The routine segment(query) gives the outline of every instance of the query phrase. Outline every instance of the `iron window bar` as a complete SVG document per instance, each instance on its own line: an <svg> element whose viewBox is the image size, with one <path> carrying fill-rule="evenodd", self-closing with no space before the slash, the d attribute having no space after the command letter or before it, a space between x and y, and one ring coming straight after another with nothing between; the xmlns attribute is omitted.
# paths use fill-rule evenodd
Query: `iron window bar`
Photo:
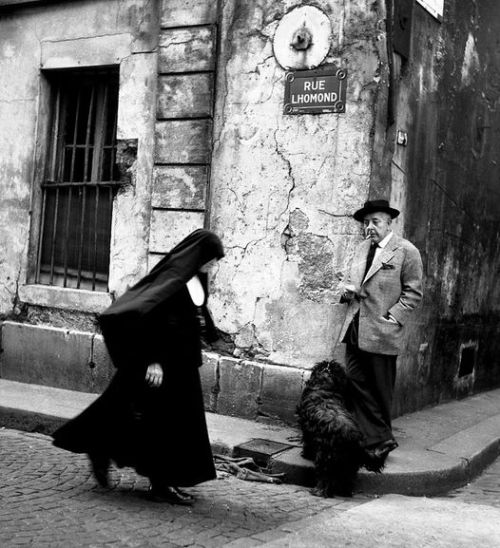
<svg viewBox="0 0 500 548"><path fill-rule="evenodd" d="M35 276L35 283L57 285L65 287L107 290L109 267L109 253L113 200L117 190L121 185L115 164L116 145L118 80L110 75L79 74L80 78L73 73L56 82L49 175L41 185L42 197L40 236Z"/></svg>

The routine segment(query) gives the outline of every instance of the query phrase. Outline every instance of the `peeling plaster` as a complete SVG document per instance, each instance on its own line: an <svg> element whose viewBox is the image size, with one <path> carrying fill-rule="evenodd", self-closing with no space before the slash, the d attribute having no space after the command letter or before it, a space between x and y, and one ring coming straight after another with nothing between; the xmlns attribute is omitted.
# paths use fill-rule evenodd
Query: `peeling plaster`
<svg viewBox="0 0 500 548"><path fill-rule="evenodd" d="M273 57L271 39L282 16L299 2L285 5L266 0L257 3L223 2L213 153L211 173L210 227L222 236L227 253L215 278L211 303L216 323L234 340L236 356L253 355L287 364L304 364L331 355L333 319L337 314L338 286L360 233L350 216L368 187L370 172L370 144L373 119L371 110L381 75L376 46L370 43L380 31L373 28L374 13L365 0L356 0L344 14L345 2L320 0L317 7L329 15L333 31L332 52L326 62L347 62L350 73L348 95L351 99L345 115L283 116L284 72ZM337 46L343 42L345 47L341 52Z"/></svg>
<svg viewBox="0 0 500 548"><path fill-rule="evenodd" d="M468 86L472 84L475 77L475 73L479 70L480 64L478 53L476 49L475 39L472 33L469 33L465 47L463 62L461 70L461 86Z"/></svg>

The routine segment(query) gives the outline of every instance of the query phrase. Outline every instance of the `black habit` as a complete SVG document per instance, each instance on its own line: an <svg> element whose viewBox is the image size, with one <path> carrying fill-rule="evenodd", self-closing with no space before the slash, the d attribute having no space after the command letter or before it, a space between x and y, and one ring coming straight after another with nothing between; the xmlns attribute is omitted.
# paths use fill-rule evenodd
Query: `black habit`
<svg viewBox="0 0 500 548"><path fill-rule="evenodd" d="M152 271L113 303L99 318L104 340L117 371L109 386L99 398L78 416L64 425L53 434L55 445L73 452L104 456L113 460L119 466L133 466L138 473L172 486L191 486L216 477L206 424L198 366L202 365L201 350L202 323L211 339L215 330L205 303L200 309L193 304L185 283L197 273L206 291L206 277L198 271L208 261L223 257L222 244L216 235L206 230L197 230L180 243L154 267ZM164 378L160 388L149 387L144 378L149 364L159 362L164 370Z"/></svg>

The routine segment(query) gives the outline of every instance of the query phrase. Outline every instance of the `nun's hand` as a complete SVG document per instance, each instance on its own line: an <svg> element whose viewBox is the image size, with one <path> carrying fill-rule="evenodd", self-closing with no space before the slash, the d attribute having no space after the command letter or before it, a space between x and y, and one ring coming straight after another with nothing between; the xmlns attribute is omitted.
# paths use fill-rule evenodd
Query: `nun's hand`
<svg viewBox="0 0 500 548"><path fill-rule="evenodd" d="M148 366L146 373L145 379L148 385L152 387L158 387L162 384L163 380L163 371L162 366L158 363L153 363Z"/></svg>

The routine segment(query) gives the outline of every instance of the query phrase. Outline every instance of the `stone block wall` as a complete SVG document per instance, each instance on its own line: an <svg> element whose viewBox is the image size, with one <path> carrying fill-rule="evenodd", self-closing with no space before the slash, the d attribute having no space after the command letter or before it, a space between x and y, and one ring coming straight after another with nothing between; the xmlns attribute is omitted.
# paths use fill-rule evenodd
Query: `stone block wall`
<svg viewBox="0 0 500 548"><path fill-rule="evenodd" d="M206 409L213 412L256 420L280 420L292 424L296 423L295 410L305 383L309 377L310 371L306 369L271 365L253 361L226 357L210 352L204 352L204 366L200 369Z"/></svg>
<svg viewBox="0 0 500 548"><path fill-rule="evenodd" d="M33 325L7 321L0 326L0 378L99 394L105 389L116 371L108 355L102 336L94 333L40 325ZM227 357L211 352L204 352L200 373L206 410L213 412L256 420L280 420L292 424L296 422L295 409L305 382L310 374L308 370L270 365Z"/></svg>
<svg viewBox="0 0 500 548"><path fill-rule="evenodd" d="M7 321L1 325L1 340L0 377L16 381L88 392L101 392L106 388L115 370L110 360L101 336L92 333L45 326L38 326Z"/></svg>
<svg viewBox="0 0 500 548"><path fill-rule="evenodd" d="M157 108L155 135L155 162L153 170L153 184L149 265L151 266L179 241L192 231L205 225L212 147L212 127L215 78L217 29L216 22L217 2L213 0L193 2L162 0L160 13L161 27L159 41Z"/></svg>

